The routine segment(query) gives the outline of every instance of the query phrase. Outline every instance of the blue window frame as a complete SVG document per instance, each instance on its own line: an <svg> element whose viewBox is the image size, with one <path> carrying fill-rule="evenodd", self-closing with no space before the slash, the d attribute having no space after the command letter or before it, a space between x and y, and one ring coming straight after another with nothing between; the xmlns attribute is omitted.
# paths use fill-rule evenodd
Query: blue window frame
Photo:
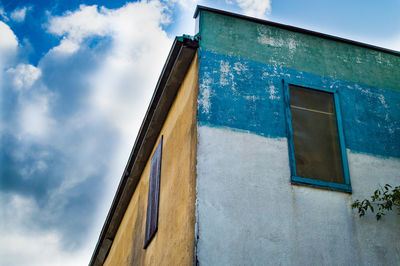
<svg viewBox="0 0 400 266"><path fill-rule="evenodd" d="M291 172L291 182L295 184L307 185L322 188L351 192L351 187L343 132L339 98L336 90L326 89L294 82L289 82L283 81L285 96L285 105L289 150L289 156Z"/></svg>

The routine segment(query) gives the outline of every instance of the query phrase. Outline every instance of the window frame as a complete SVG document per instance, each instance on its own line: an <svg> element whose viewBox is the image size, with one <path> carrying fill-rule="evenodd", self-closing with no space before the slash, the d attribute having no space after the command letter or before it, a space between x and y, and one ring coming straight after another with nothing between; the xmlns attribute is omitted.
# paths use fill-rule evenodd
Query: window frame
<svg viewBox="0 0 400 266"><path fill-rule="evenodd" d="M341 113L339 95L337 89L328 89L298 82L289 81L282 80L284 87L284 91L285 113L289 155L289 159L291 174L291 183L295 184L311 186L321 188L352 193L349 173L348 162L344 137L342 122L342 117ZM334 105L335 107L336 121L338 132L338 136L340 149L342 162L344 179L345 184L324 181L316 179L302 177L296 176L296 167L293 136L292 121L292 117L290 107L290 100L289 85L294 85L313 90L327 92L333 94Z"/></svg>
<svg viewBox="0 0 400 266"><path fill-rule="evenodd" d="M146 249L156 234L158 230L158 224L160 201L161 179L162 162L163 144L163 137L162 135L150 160L150 169L148 191L147 209L146 216L146 224L145 231L144 244L143 248ZM156 172L152 171L156 168Z"/></svg>

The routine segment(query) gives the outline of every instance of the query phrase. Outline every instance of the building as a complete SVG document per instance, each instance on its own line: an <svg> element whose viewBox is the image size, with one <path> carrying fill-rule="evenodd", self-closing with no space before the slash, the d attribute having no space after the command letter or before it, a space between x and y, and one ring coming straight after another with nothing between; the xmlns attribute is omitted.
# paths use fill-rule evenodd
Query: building
<svg viewBox="0 0 400 266"><path fill-rule="evenodd" d="M90 263L95 265L294 265L394 265L400 262L400 216L392 213L377 222L372 214L362 218L350 206L353 200L369 197L379 185L400 183L400 53L324 34L199 6L196 11L196 38L185 36L176 38L162 72Z"/></svg>

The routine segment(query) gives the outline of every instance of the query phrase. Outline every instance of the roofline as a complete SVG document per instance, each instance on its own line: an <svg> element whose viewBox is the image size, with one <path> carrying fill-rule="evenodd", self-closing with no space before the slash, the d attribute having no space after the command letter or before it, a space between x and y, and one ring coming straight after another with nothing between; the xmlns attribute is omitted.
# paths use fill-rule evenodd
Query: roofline
<svg viewBox="0 0 400 266"><path fill-rule="evenodd" d="M191 38L190 36L184 35L185 36L176 37L170 51L159 78L150 103L142 123L125 168L118 187L102 229L94 251L90 260L89 265L102 265L106 258L124 214L139 181L142 172L152 151L166 117L178 90L197 50L198 46L198 41Z"/></svg>
<svg viewBox="0 0 400 266"><path fill-rule="evenodd" d="M322 38L341 42L362 47L367 48L378 51L388 53L393 55L400 56L400 51L393 50L373 45L365 43L343 38L306 29L288 25L270 21L256 18L248 16L230 12L218 9L208 7L200 5L197 5L193 18L197 18L200 10L203 10L229 16L246 20L266 25L272 26L291 31L297 32L314 36Z"/></svg>

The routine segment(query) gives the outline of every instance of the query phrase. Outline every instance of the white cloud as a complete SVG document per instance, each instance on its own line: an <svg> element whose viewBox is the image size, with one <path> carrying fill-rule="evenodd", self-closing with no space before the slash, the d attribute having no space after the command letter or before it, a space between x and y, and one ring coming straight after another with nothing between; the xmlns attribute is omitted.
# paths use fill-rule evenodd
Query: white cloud
<svg viewBox="0 0 400 266"><path fill-rule="evenodd" d="M92 107L109 119L110 123L117 128L126 138L132 140L139 127L163 64L172 43L165 32L161 29L161 25L169 22L170 18L166 13L166 7L155 1L147 3L131 3L117 10L111 10L94 6L81 6L76 12L69 12L64 16L51 18L48 28L49 32L63 37L60 45L54 48L52 52L72 53L77 51L85 39L96 36L112 38L111 48L107 52L101 65L94 74L88 77L91 91L89 98Z"/></svg>
<svg viewBox="0 0 400 266"><path fill-rule="evenodd" d="M2 241L0 245L0 256L4 265L33 266L49 266L56 265L60 266L75 265L86 265L89 261L92 247L81 247L80 251L76 252L69 252L64 249L61 242L61 236L54 231L52 232L43 231L35 232L27 232L23 234L18 232L13 233L7 232L2 232Z"/></svg>
<svg viewBox="0 0 400 266"><path fill-rule="evenodd" d="M62 54L72 54L79 50L79 42L74 41L76 40L71 40L64 37L61 41L59 45L53 48L52 48L51 52Z"/></svg>
<svg viewBox="0 0 400 266"><path fill-rule="evenodd" d="M262 18L266 18L266 16L270 14L271 10L271 0L236 0L236 2L240 8L244 11L245 15Z"/></svg>
<svg viewBox="0 0 400 266"><path fill-rule="evenodd" d="M125 138L131 140L139 128L157 80L173 40L162 30L161 25L168 23L170 19L165 6L156 1L145 3L130 3L120 9L114 10L82 5L76 12L68 12L63 16L55 17L49 20L48 31L56 35L63 36L60 45L52 49L51 53L71 54L78 51L84 40L91 37L112 37L111 47L107 52L101 65L94 74L88 77L90 86L90 103L95 110L108 118L110 123L117 128Z"/></svg>
<svg viewBox="0 0 400 266"><path fill-rule="evenodd" d="M79 251L71 252L65 249L62 244L61 234L54 230L43 230L32 225L31 221L39 217L48 216L49 214L37 205L35 199L14 194L0 194L0 201L2 206L7 206L7 208L1 208L1 214L2 220L0 224L0 233L2 237L0 244L0 253L1 263L5 265L20 265L18 266L29 265L35 266L44 265L84 265L89 261L92 247L89 245L82 246Z"/></svg>
<svg viewBox="0 0 400 266"><path fill-rule="evenodd" d="M50 33L61 36L65 36L69 40L77 43L78 44L85 38L91 36L103 36L107 34L110 29L107 24L107 18L104 14L105 8L101 8L99 13L97 5L89 6L81 5L79 9L74 12L68 11L64 16L54 17L50 19L48 28L47 28Z"/></svg>
<svg viewBox="0 0 400 266"><path fill-rule="evenodd" d="M17 8L11 13L10 18L14 21L20 23L24 21L26 16L27 11L29 11L33 8L31 7L25 7L27 6L21 8Z"/></svg>
<svg viewBox="0 0 400 266"><path fill-rule="evenodd" d="M56 122L52 117L50 113L49 100L49 96L44 94L35 94L30 97L24 98L20 103L21 108L20 109L18 118L19 126L19 131L18 133L20 138L24 137L35 138L44 138L48 136L50 130L54 129Z"/></svg>
<svg viewBox="0 0 400 266"><path fill-rule="evenodd" d="M172 5L173 5L177 3L183 8L187 10L193 12L196 5L202 1L200 0L171 0L167 1L167 4Z"/></svg>
<svg viewBox="0 0 400 266"><path fill-rule="evenodd" d="M18 44L18 39L8 25L1 21L0 22L0 70L4 67L10 64L13 60L15 55L16 55Z"/></svg>
<svg viewBox="0 0 400 266"><path fill-rule="evenodd" d="M9 68L6 72L7 74L12 76L12 81L13 89L18 91L21 90L25 90L29 89L40 76L41 74L41 70L34 66L29 64L21 64L23 63L19 64L14 68Z"/></svg>
<svg viewBox="0 0 400 266"><path fill-rule="evenodd" d="M6 81L8 80L10 89L15 92L17 96L16 115L16 123L11 124L12 121L2 121L2 124L8 124L8 128L15 133L18 138L34 138L34 139L47 137L50 130L56 124L50 113L50 103L51 93L46 89L42 89L40 84L35 86L35 82L39 80L42 74L40 69L32 65L20 63L15 68L8 68L5 72Z"/></svg>
<svg viewBox="0 0 400 266"><path fill-rule="evenodd" d="M63 37L61 44L51 50L48 56L54 56L58 53L64 55L76 53L84 44L85 39L101 36L111 39L110 47L102 54L101 64L86 77L87 85L87 104L84 116L103 117L108 121L108 126L115 128L120 135L115 137L117 152L111 158L108 176L112 177L112 187L116 187L120 175L124 167L134 140L140 126L163 65L167 57L172 41L160 27L171 21L165 6L156 1L148 2L130 3L121 8L113 10L83 5L75 12L67 12L64 16L54 17L50 19L48 27L49 32ZM113 190L108 197L112 198ZM87 119L81 116L80 120ZM69 182L65 187L70 187ZM74 185L77 181L71 181Z"/></svg>
<svg viewBox="0 0 400 266"><path fill-rule="evenodd" d="M0 113L4 113L5 99L6 95L5 92L5 88L4 69L5 69L14 63L17 52L18 46L18 39L8 25L1 21L0 22ZM1 115L0 122L0 133L2 133L6 126L2 119L3 115ZM1 11L0 14L1 16Z"/></svg>
<svg viewBox="0 0 400 266"><path fill-rule="evenodd" d="M170 48L172 41L159 26L164 20L162 10L160 6L141 6L136 4L127 5L126 8L110 14L111 20L109 25L114 29L113 34L113 46L107 54L103 64L98 70L96 74L91 77L92 91L90 99L92 104L97 110L105 115L118 129L126 139L132 139L138 130L145 111ZM158 12L154 12L153 8L156 8ZM141 25L139 28L135 25Z"/></svg>

